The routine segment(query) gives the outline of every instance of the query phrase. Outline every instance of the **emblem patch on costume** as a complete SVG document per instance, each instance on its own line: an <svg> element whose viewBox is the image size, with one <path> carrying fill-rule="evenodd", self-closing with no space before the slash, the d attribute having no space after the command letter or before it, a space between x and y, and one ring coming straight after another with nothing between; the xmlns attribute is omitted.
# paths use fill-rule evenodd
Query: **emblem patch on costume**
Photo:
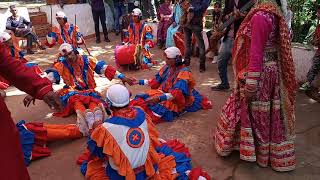
<svg viewBox="0 0 320 180"><path fill-rule="evenodd" d="M135 148L137 148L141 147L144 142L144 135L143 131L139 128L130 128L127 133L126 137L127 139L127 143L130 147Z"/></svg>

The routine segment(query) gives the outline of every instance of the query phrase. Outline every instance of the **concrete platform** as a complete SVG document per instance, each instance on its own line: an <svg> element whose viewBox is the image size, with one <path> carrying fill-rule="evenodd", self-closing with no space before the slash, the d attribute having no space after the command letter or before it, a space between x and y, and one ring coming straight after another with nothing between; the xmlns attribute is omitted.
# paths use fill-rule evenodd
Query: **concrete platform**
<svg viewBox="0 0 320 180"><path fill-rule="evenodd" d="M198 73L198 58L193 58L191 65L197 84L196 88L203 94L208 96L213 102L214 107L212 110L186 114L171 123L164 123L157 125L162 138L167 139L177 138L187 145L190 149L194 167L201 167L207 171L213 179L220 180L231 180L235 179L248 180L267 180L271 179L282 180L316 180L320 178L320 105L307 97L304 94L298 93L296 107L297 107L296 114L296 147L297 167L295 171L287 173L279 173L274 171L269 168L261 168L254 163L249 163L239 160L239 153L233 153L231 157L223 158L218 156L213 146L212 133L215 126L221 108L224 104L230 93L231 92L212 92L209 87L219 81L216 64L212 64L208 61L208 67L206 72L202 74ZM49 146L52 151L52 156L32 162L28 169L32 180L49 180L84 179L80 172L78 167L75 162L79 154L83 151L86 146L86 137L78 140L52 143ZM12 113L13 118L17 121L23 119L29 122L39 122L65 124L75 122L75 116L64 118L52 117L49 109L42 101L37 101L35 106L28 108L23 107L22 101L24 96L20 92L13 88L8 91L9 97L6 98L6 102ZM88 46L92 53L100 59L104 59L109 63L114 65L113 55L114 56L113 48L119 42L119 38L110 33L111 43L103 43L96 45L93 39L88 40ZM41 67L48 67L53 60L56 49L49 49L32 56L26 57L40 63ZM137 78L149 78L156 72L156 68L151 70L123 72L128 76L133 76ZM310 58L305 51L298 51L294 57L306 60ZM163 52L155 48L151 51L156 55L153 57L161 62ZM146 89L145 87L136 86L134 87L129 87L133 94L140 92ZM102 78L97 78L101 90L110 83ZM230 65L229 70L230 79L232 79L232 69Z"/></svg>

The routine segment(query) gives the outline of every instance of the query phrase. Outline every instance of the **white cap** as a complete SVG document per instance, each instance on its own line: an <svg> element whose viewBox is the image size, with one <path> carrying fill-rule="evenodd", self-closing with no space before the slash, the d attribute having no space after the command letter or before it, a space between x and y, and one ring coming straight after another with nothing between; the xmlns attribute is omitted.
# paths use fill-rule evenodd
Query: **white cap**
<svg viewBox="0 0 320 180"><path fill-rule="evenodd" d="M65 54L70 52L74 50L73 49L72 45L71 45L67 43L65 43L61 44L61 46L59 47L59 51L62 55L66 55Z"/></svg>
<svg viewBox="0 0 320 180"><path fill-rule="evenodd" d="M167 57L170 58L175 58L180 55L181 55L181 54L180 50L176 47L170 47L168 48L164 51Z"/></svg>
<svg viewBox="0 0 320 180"><path fill-rule="evenodd" d="M56 13L56 18L66 18L67 17L65 13L61 11L60 11Z"/></svg>
<svg viewBox="0 0 320 180"><path fill-rule="evenodd" d="M112 103L111 105L115 107L123 107L129 104L130 96L130 94L127 88L124 86L120 84L114 84L109 87L106 94L106 98Z"/></svg>
<svg viewBox="0 0 320 180"><path fill-rule="evenodd" d="M11 37L9 33L5 32L0 32L0 42L2 43L7 41L11 39Z"/></svg>
<svg viewBox="0 0 320 180"><path fill-rule="evenodd" d="M135 8L134 10L133 8L132 15L135 16L142 16L142 12L139 8Z"/></svg>

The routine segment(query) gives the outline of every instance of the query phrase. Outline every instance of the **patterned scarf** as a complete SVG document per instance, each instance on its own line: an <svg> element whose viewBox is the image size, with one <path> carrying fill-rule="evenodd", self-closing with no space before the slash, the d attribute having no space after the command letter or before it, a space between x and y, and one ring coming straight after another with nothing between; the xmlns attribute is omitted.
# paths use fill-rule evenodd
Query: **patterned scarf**
<svg viewBox="0 0 320 180"><path fill-rule="evenodd" d="M249 37L245 35L245 28L249 26L251 19L258 11L262 11L274 14L279 20L279 47L278 51L279 55L279 63L281 88L280 92L281 98L281 107L283 111L284 121L285 126L286 130L286 135L289 139L294 137L295 112L295 108L296 90L297 84L295 76L295 69L291 49L291 44L290 40L288 27L285 21L285 19L280 9L276 3L269 1L260 3L254 8L250 11L242 23L237 34L233 50L233 61L236 80L237 81L244 78L243 75L247 70L249 62L250 54L250 46L251 42Z"/></svg>

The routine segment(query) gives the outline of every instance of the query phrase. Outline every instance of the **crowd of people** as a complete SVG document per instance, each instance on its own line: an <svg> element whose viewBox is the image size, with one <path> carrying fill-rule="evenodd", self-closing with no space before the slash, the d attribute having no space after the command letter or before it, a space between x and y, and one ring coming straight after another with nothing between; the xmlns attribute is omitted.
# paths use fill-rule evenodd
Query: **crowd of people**
<svg viewBox="0 0 320 180"><path fill-rule="evenodd" d="M81 173L88 179L210 179L209 175L200 168L192 167L190 154L187 147L178 140L163 140L155 128L157 123L170 122L187 113L211 109L213 104L207 97L196 90L195 73L189 69L193 46L199 47L199 73L206 71L206 52L203 36L203 18L212 0L176 0L172 6L172 1L166 0L161 4L152 1L142 1L144 10L139 9L134 1L113 1L116 13L115 34L121 34L121 44L115 50L116 65L132 64L142 68L149 68L154 65L150 51L154 45L153 28L143 19L158 23L157 46L164 50L163 57L165 63L154 76L147 79L139 79L127 76L102 60L98 61L95 57L81 53L81 46L85 41L80 29L68 21L68 17L62 11L56 13L57 24L47 36L46 47L59 46L59 56L53 62L52 66L43 72L36 65L29 66L17 47L12 41L13 36L22 36L28 39L27 53L31 53L32 42L38 43L39 48L45 49L31 29L32 25L22 17L18 16L15 6L9 6L12 16L7 19L7 27L12 33L0 32L0 83L10 83L28 94L22 102L28 107L36 99L44 100L54 112L55 116L67 117L75 112L76 119L74 124L60 125L20 121L15 125L4 102L4 97L0 97L0 113L1 117L0 138L5 145L0 168L7 173L0 174L0 179L24 180L30 179L26 168L34 159L51 155L48 144L53 141L88 137L87 147L76 162L80 165ZM260 2L249 0L225 0L223 10L220 1L215 2L214 6L209 49L217 59L221 84L210 88L215 91L222 91L230 89L227 68L230 60L234 67L235 85L233 91L222 108L213 136L217 153L221 156L228 156L235 150L240 151L240 159L251 162L255 162L262 167L270 166L273 170L281 172L294 170L296 165L294 144L295 130L295 105L297 85L291 47L292 32L288 21L292 15L285 0L267 0ZM91 3L96 35L96 42L100 44L99 18L101 22L105 41L109 42L103 1L92 0ZM111 80L115 78L121 80L124 85L118 84L111 85L104 96L95 90L96 84L93 74L98 74ZM308 89L319 72L319 54L317 50L312 68L308 74L308 81L301 88ZM131 93L125 84L147 86L151 88L131 98ZM52 84L59 84L62 78L65 85L61 90L53 91ZM319 46L319 27L317 27L314 44ZM132 13L127 14L126 6ZM320 14L318 7L318 19Z"/></svg>

